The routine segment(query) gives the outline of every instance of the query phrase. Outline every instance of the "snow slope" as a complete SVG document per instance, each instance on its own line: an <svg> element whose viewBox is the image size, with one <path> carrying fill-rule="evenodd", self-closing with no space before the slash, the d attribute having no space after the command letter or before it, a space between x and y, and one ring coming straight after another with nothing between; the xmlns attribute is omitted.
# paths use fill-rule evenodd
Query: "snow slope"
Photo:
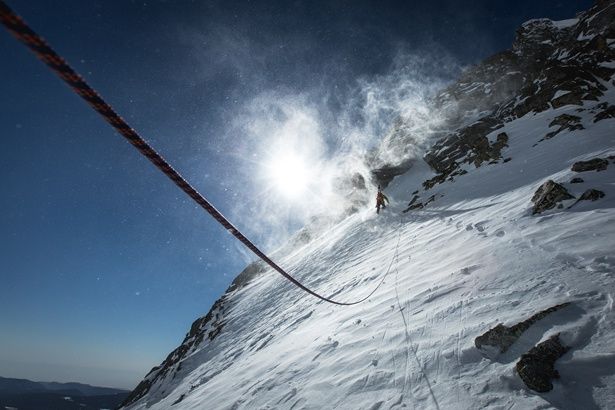
<svg viewBox="0 0 615 410"><path fill-rule="evenodd" d="M510 147L504 152L513 160L496 166L471 169L465 177L436 186L437 201L420 212L401 214L402 204L395 203L378 217L371 208L354 215L290 255L275 255L277 260L312 288L346 302L362 297L387 274L383 285L367 302L351 307L332 306L307 295L270 270L232 295L223 332L211 342L205 343L181 364L181 369L133 407L158 409L179 408L191 409L320 408L366 409L405 408L615 408L615 316L612 309L615 286L615 166L612 161L606 171L575 173L569 170L573 162L598 156L615 155L615 118L593 123L586 118L586 129L561 133L532 147L549 129L546 125L555 117L576 107L568 106L528 115L505 125ZM562 376L551 393L537 394L527 389L513 371L519 356L540 341L557 332L571 349L556 365ZM494 360L482 356L474 346L474 339L498 323L512 325L547 307L570 300L573 305L537 323L510 351ZM529 200L536 189L546 178L565 183L575 175L584 177L584 184L565 184L576 197L588 187L604 190L606 197L594 202L581 202L570 208L532 217ZM430 173L426 170L397 177L387 192L393 200L406 198Z"/></svg>
<svg viewBox="0 0 615 410"><path fill-rule="evenodd" d="M466 173L433 186L425 193L422 183L436 174L424 163L415 165L409 172L394 179L386 191L393 204L378 216L373 208L363 209L325 230L305 244L280 250L272 258L312 289L341 301L358 300L384 281L371 298L361 304L345 307L328 304L304 293L269 268L255 275L244 285L232 288L211 311L210 320L195 323L181 350L171 354L164 367L156 368L145 378L145 388L129 409L397 409L404 408L427 409L576 409L615 408L615 316L613 309L615 290L615 157L604 171L572 172L571 165L577 161L615 156L615 117L594 121L599 103L615 104L615 86L612 80L601 98L578 105L560 105L512 119L486 136L490 142L504 131L509 139L501 155L511 161L478 167L461 164ZM514 370L520 355L557 332L570 349L555 365L561 376L550 393L537 393L527 389ZM511 326L544 309L565 302L572 304L533 325L505 354L487 356L475 348L474 339L499 323ZM530 199L539 186L549 178L563 185L577 198L590 187L605 192L605 197L595 201L564 201L565 207L532 216ZM544 135L559 128L548 124L563 114L579 116L584 129L565 129L548 140ZM421 210L403 213L415 189L436 199ZM570 184L573 177L582 177L584 183Z"/></svg>

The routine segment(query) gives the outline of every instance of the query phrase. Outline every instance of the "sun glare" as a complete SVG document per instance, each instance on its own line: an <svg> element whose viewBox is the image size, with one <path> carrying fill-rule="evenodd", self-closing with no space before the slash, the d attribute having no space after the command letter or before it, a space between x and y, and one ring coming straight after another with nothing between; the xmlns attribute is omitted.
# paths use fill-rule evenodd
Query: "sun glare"
<svg viewBox="0 0 615 410"><path fill-rule="evenodd" d="M307 189L309 173L306 163L299 155L291 153L280 153L272 158L268 166L269 176L276 190L284 196L290 199L295 199L301 195Z"/></svg>

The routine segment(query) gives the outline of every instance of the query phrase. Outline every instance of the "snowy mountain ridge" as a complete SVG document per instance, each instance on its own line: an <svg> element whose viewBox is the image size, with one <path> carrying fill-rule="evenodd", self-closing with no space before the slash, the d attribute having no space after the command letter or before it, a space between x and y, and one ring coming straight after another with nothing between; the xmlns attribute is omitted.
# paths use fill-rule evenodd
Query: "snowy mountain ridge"
<svg viewBox="0 0 615 410"><path fill-rule="evenodd" d="M409 167L393 162L374 174L376 179L384 175L392 205L377 217L371 206L323 229L305 230L272 258L312 289L345 302L360 299L384 278L384 285L365 303L349 307L332 306L303 293L258 261L244 270L205 316L194 322L183 343L147 375L124 403L125 408L245 409L264 408L301 409L493 408L498 409L555 408L615 408L615 317L613 309L615 287L615 2L602 0L576 18L559 22L543 19L528 21L519 30L513 47L468 70L459 81L441 93L433 105L447 116L425 158ZM520 357L534 346L556 334L569 350L554 364L560 375L552 391L540 394L527 388L514 368ZM505 352L482 351L473 341L500 323L511 326L562 302L570 304L533 323ZM386 142L388 149L410 143L415 136L393 131ZM572 198L563 200L550 192L535 193L548 180L565 190Z"/></svg>

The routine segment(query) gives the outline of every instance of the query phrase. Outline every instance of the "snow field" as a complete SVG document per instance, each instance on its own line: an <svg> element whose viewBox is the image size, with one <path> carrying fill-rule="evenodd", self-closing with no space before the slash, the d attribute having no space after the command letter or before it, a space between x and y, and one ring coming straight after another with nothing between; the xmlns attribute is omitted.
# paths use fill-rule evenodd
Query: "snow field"
<svg viewBox="0 0 615 410"><path fill-rule="evenodd" d="M574 409L615 408L615 316L612 311L615 287L615 163L605 171L576 173L569 170L574 161L615 154L615 119L592 123L592 115L569 106L519 118L488 137L507 132L510 146L502 152L511 162L466 168L470 173L421 193L424 198L435 193L438 199L423 210L401 214L412 193L431 174L424 164L397 178L386 190L393 204L378 216L371 207L353 215L293 252L274 255L274 259L310 288L344 302L363 298L384 278L382 286L366 302L348 307L329 305L301 292L271 269L231 296L222 333L182 363L180 371L150 394L151 409L401 409L544 409L551 408ZM552 392L540 395L527 389L513 369L521 354L557 332L570 351L555 364L561 375ZM474 347L474 339L499 323L511 326L546 308L564 302L573 303L535 324L504 354L483 354ZM582 201L570 209L557 209L532 217L530 200L537 187L549 178L565 185L576 198L587 188L601 189L607 196L595 202ZM534 146L550 130L548 124L562 112L581 116L586 129L561 133ZM584 184L568 184L574 175L583 177ZM133 408L145 408L144 402Z"/></svg>

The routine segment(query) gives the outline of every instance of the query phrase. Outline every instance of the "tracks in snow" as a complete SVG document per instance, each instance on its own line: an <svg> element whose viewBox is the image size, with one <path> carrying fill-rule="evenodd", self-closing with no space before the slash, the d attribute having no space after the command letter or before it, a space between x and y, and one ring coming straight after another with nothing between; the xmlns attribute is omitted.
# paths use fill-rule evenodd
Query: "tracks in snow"
<svg viewBox="0 0 615 410"><path fill-rule="evenodd" d="M399 297L398 285L399 269L399 245L401 238L401 231L399 232L397 244L395 250L394 258L396 264L395 269L396 273L395 278L395 292L398 308L404 324L404 328L406 345L406 358L404 372L404 385L402 389L402 394L405 393L406 387L408 384L408 374L410 358L410 351L419 369L421 376L424 381L426 386L437 410L441 409L430 382L427 376L423 365L418 356L418 346L414 347L410 335L408 322L404 310L408 307L405 303L403 307Z"/></svg>

